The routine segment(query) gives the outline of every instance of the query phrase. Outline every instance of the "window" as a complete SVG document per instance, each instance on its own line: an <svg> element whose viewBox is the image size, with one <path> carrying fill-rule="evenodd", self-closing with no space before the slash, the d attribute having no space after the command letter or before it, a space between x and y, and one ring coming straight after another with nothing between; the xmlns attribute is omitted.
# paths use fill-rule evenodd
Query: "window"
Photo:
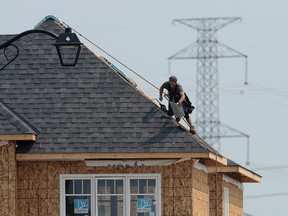
<svg viewBox="0 0 288 216"><path fill-rule="evenodd" d="M97 215L102 216L110 215L117 216L124 216L124 191L123 184L124 180L122 179L96 179L97 190L96 193L97 211Z"/></svg>
<svg viewBox="0 0 288 216"><path fill-rule="evenodd" d="M161 186L160 184L161 180L160 174L153 174L149 175L143 174L130 174L126 175L61 175L60 180L61 178L61 204L61 216L124 216L128 215L133 216L161 216L161 196L160 192Z"/></svg>
<svg viewBox="0 0 288 216"><path fill-rule="evenodd" d="M155 215L156 209L156 180L154 179L130 179L130 215L144 216L148 216Z"/></svg>
<svg viewBox="0 0 288 216"><path fill-rule="evenodd" d="M229 189L225 187L223 189L223 215L225 216L229 216Z"/></svg>
<svg viewBox="0 0 288 216"><path fill-rule="evenodd" d="M65 180L65 197L66 215L68 216L72 215L79 216L84 214L89 215L91 215L91 207L90 209L91 203L91 181L86 179L76 179L74 180Z"/></svg>

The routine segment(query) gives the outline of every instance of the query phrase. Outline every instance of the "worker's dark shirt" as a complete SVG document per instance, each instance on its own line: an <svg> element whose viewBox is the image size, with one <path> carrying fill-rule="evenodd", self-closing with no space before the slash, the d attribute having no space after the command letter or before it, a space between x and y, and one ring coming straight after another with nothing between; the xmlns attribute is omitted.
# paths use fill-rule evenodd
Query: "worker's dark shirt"
<svg viewBox="0 0 288 216"><path fill-rule="evenodd" d="M165 82L164 82L161 87L167 89L168 93L169 93L169 97L170 101L177 102L180 98L180 93L183 92L183 87L179 84L177 83L174 89L171 88L169 84L169 81Z"/></svg>

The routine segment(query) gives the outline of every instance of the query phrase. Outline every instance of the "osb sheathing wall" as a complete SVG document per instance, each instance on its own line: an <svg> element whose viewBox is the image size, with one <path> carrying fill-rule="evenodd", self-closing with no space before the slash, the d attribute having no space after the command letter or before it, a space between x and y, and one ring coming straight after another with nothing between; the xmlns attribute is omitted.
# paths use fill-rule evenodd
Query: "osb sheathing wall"
<svg viewBox="0 0 288 216"><path fill-rule="evenodd" d="M209 198L208 189L209 191L208 182L208 175L206 172L195 169L193 169L192 188L192 208L193 216L208 216L209 210Z"/></svg>
<svg viewBox="0 0 288 216"><path fill-rule="evenodd" d="M218 173L219 174L209 174L208 178L209 194L209 209L210 215L208 216L222 216L223 214L223 204L222 206L223 198L223 175ZM216 180L217 178L217 182Z"/></svg>
<svg viewBox="0 0 288 216"><path fill-rule="evenodd" d="M209 193L210 200L209 198L210 204L209 202L210 210L210 216L217 216L216 212L217 212L218 209L218 216L224 215L223 214L223 188L225 187L229 189L229 216L243 216L244 213L243 208L243 190L235 185L234 184L223 181L223 174L210 174L208 178L209 188L210 195ZM215 187L216 181L216 176L217 178L217 187Z"/></svg>
<svg viewBox="0 0 288 216"><path fill-rule="evenodd" d="M55 216L59 215L60 194L59 177L60 174L85 174L134 173L161 173L162 179L161 185L162 207L162 216L199 216L204 215L208 211L207 182L207 176L203 171L199 171L193 168L193 160L187 161L168 166L160 167L153 166L149 167L87 167L84 162L18 162L18 199L17 216Z"/></svg>
<svg viewBox="0 0 288 216"><path fill-rule="evenodd" d="M1 205L0 210L0 215L3 216L15 216L16 214L16 191L17 183L16 185L17 174L16 170L15 149L15 142L1 141L0 144L1 144L0 149L0 201Z"/></svg>

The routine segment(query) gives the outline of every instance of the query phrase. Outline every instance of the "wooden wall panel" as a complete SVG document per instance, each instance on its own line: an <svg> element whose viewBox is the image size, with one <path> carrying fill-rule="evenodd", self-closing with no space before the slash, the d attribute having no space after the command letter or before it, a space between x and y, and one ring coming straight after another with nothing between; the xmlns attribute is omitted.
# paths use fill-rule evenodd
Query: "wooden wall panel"
<svg viewBox="0 0 288 216"><path fill-rule="evenodd" d="M0 215L3 216L15 216L16 212L16 203L17 173L15 155L15 149L16 145L15 142L10 142L6 141L6 143L3 143L4 141L1 142L0 151L0 198L1 202Z"/></svg>
<svg viewBox="0 0 288 216"><path fill-rule="evenodd" d="M210 215L216 215L216 209L218 208L218 216L222 216L222 195L223 183L221 174L217 174L217 194L215 188L216 179L214 175L209 175L204 171L193 168L193 161L189 160L184 162L162 167L153 166L149 167L87 167L83 161L56 161L26 162L22 161L17 163L18 175L18 207L17 216L32 216L36 215L51 216L59 216L60 212L59 206L60 202L60 174L100 174L141 173L161 173L162 216L206 216L210 205ZM231 213L243 211L238 199L244 195L231 186L231 193L236 193L235 197L231 199ZM216 208L216 199L218 199L217 203L219 207ZM208 196L208 190L210 194L210 199Z"/></svg>
<svg viewBox="0 0 288 216"><path fill-rule="evenodd" d="M208 190L209 192L208 183L208 174L204 171L193 169L192 189L192 202L193 216L207 216L209 211L209 203Z"/></svg>

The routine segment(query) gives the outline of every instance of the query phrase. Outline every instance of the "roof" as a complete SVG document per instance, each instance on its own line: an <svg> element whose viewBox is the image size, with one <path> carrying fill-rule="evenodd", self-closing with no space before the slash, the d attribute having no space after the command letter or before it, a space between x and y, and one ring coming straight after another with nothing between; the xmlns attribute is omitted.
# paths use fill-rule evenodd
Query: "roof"
<svg viewBox="0 0 288 216"><path fill-rule="evenodd" d="M130 83L119 71L115 70L86 47L82 50L77 67L61 67L59 61L56 50L52 45L53 39L46 35L34 34L18 40L17 45L21 53L16 60L0 72L1 81L0 90L0 99L4 103L0 103L0 121L4 123L0 127L0 133L9 134L17 132L26 133L34 132L37 136L36 142L26 142L18 145L17 153L55 153L128 152L212 152L217 152L199 138L194 137L163 112L147 97L137 88ZM58 34L64 30L54 18L49 17L36 26ZM10 36L0 36L0 43L6 42ZM5 114L9 111L10 117Z"/></svg>
<svg viewBox="0 0 288 216"><path fill-rule="evenodd" d="M234 178L239 180L242 182L257 183L261 182L262 177L256 173L248 169L229 159L227 161L227 166L212 166L208 167L208 172L211 173L216 173L231 174L235 177ZM235 175L236 173L236 177Z"/></svg>
<svg viewBox="0 0 288 216"><path fill-rule="evenodd" d="M39 131L23 118L12 109L0 99L0 121L1 125L0 130L0 134L6 133L13 134L17 134L21 133L26 134L35 134L35 135L39 134Z"/></svg>
<svg viewBox="0 0 288 216"><path fill-rule="evenodd" d="M215 170L209 166L210 172L237 173L241 176L241 182L259 182L262 177L229 160L226 167L227 159L206 143L198 135L193 135L160 109L158 105L142 91L136 83L128 78L123 72L103 58L96 55L84 46L81 52L77 67L61 67L55 48L51 45L55 41L48 36L39 34L32 34L19 39L14 43L19 49L19 55L13 63L0 72L1 81L0 88L0 140L17 140L16 160L62 160L117 159L133 159L138 158L157 159L177 158L181 160L187 158L198 158L217 161L220 166ZM58 34L64 31L63 26L58 18L48 15L35 28L48 30ZM8 61L4 56L0 56L0 68L15 55L15 48L7 49ZM0 45L14 36L12 35L0 35Z"/></svg>

